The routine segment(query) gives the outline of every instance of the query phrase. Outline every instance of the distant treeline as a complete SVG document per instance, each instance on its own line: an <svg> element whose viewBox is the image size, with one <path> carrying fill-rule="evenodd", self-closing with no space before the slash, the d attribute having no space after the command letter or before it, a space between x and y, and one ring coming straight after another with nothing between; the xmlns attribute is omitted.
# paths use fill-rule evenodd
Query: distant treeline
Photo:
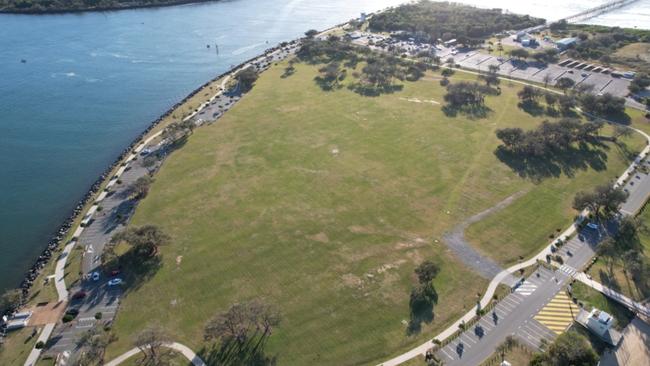
<svg viewBox="0 0 650 366"><path fill-rule="evenodd" d="M472 41L481 41L493 34L509 30L523 29L539 25L544 23L544 19L534 18L527 15L506 14L500 9L481 9L475 7L445 2L432 2L423 0L417 3L403 5L383 12L372 17L370 21L370 29L376 31L404 31L422 40L435 40L439 38L444 40L455 39L465 43L473 43Z"/></svg>
<svg viewBox="0 0 650 366"><path fill-rule="evenodd" d="M114 10L132 8L162 6L209 1L213 0L0 0L0 12L11 13L44 13L67 12L83 11L106 10Z"/></svg>

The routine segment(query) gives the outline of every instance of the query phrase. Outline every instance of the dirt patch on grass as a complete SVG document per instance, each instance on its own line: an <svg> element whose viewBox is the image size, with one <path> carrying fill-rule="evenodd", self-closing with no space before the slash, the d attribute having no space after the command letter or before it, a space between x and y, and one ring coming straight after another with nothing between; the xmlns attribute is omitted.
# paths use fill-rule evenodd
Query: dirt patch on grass
<svg viewBox="0 0 650 366"><path fill-rule="evenodd" d="M328 237L324 232L319 232L321 233L305 236L310 240L315 241L323 243L327 243L329 242L329 238Z"/></svg>

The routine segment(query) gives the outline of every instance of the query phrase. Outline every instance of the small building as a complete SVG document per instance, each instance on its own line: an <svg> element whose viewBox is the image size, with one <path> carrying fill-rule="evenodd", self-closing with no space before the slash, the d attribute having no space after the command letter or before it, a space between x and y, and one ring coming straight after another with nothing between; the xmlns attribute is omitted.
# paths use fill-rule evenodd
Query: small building
<svg viewBox="0 0 650 366"><path fill-rule="evenodd" d="M513 38L515 41L520 42L524 39L526 38L530 39L530 36L524 31L520 31L516 33Z"/></svg>
<svg viewBox="0 0 650 366"><path fill-rule="evenodd" d="M589 314L587 321L587 328L596 334L603 337L608 333L613 324L613 320L612 316L604 311L594 308L593 308Z"/></svg>
<svg viewBox="0 0 650 366"><path fill-rule="evenodd" d="M357 31L350 33L347 35L352 39L358 39L362 37L364 35L361 32Z"/></svg>
<svg viewBox="0 0 650 366"><path fill-rule="evenodd" d="M443 43L445 47L449 47L454 45L458 42L457 41L456 39L451 39L447 41L446 41Z"/></svg>
<svg viewBox="0 0 650 366"><path fill-rule="evenodd" d="M565 50L577 44L577 38L567 38L561 39L555 42L556 45L559 50Z"/></svg>

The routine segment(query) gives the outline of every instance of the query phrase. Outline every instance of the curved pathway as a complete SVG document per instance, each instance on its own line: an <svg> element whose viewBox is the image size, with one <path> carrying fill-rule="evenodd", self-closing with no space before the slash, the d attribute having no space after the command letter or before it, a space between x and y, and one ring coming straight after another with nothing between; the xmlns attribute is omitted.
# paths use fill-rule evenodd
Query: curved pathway
<svg viewBox="0 0 650 366"><path fill-rule="evenodd" d="M512 266L500 272L492 279L479 303L481 308L486 307L490 302L496 290L500 283L512 275L511 274L521 269L534 265L539 260L546 261L546 254L551 254L551 247L561 238L568 238L577 232L577 225L581 223L584 218L588 216L588 211L586 210L580 214L578 219L571 224L566 230L544 248L536 255L528 260ZM476 316L476 309L472 308L463 316L443 331L430 340L402 354L380 364L380 366L395 366L401 364L426 353L434 345L433 340L442 341L450 337L458 330L460 325L470 321ZM646 146L633 162L616 181L615 186L620 188L625 182L634 172L637 166L650 152L650 135L640 130L630 126L623 126L632 130L642 135L646 140ZM499 77L499 79L510 81L548 91L558 94L562 94L561 92L524 81L503 77ZM462 69L454 68L454 70L465 73L479 75L479 73ZM602 120L611 124L616 124L616 123L599 118Z"/></svg>
<svg viewBox="0 0 650 366"><path fill-rule="evenodd" d="M504 270L494 260L478 252L471 244L466 241L464 233L469 226L500 210L508 206L521 196L527 192L521 191L508 197L494 206L487 209L463 221L443 236L443 240L447 245L465 265L473 269L484 278L491 279ZM513 276L508 276L503 279L506 285L513 286L516 280Z"/></svg>
<svg viewBox="0 0 650 366"><path fill-rule="evenodd" d="M206 366L205 362L188 347L180 343L174 342L163 346L176 351L182 354L186 358L195 366ZM105 364L105 366L115 366L119 365L131 357L132 357L141 352L140 348L136 347L128 351L120 356Z"/></svg>

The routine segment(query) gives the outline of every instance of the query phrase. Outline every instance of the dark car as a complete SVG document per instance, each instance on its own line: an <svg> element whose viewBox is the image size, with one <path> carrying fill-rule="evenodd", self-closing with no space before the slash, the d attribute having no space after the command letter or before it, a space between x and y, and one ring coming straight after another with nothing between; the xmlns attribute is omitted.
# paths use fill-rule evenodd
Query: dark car
<svg viewBox="0 0 650 366"><path fill-rule="evenodd" d="M79 313L80 312L78 308L71 308L66 311L66 314L73 316L77 316Z"/></svg>
<svg viewBox="0 0 650 366"><path fill-rule="evenodd" d="M82 290L83 291L79 291L73 294L72 299L82 299L86 297L87 295L87 293L86 292Z"/></svg>

